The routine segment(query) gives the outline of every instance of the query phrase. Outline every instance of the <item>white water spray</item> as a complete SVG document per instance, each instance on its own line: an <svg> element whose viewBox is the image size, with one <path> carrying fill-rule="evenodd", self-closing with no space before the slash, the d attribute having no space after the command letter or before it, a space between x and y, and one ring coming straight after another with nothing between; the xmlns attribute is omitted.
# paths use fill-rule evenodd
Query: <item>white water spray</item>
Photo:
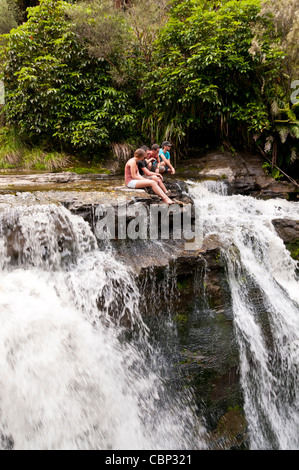
<svg viewBox="0 0 299 470"><path fill-rule="evenodd" d="M282 240L276 232L271 220L279 218L299 220L299 203L282 200L259 200L238 195L227 196L224 183L189 183L190 191L200 211L204 227L204 235L216 234L221 242L222 252L226 259L233 306L235 330L239 345L241 377L244 396L246 417L249 425L251 445L252 449L299 449L299 285L297 273L297 264L291 257Z"/></svg>
<svg viewBox="0 0 299 470"><path fill-rule="evenodd" d="M202 430L193 413L174 400L166 400L159 374L148 366L145 355L154 353L146 339L147 333L138 309L139 295L132 273L110 254L98 251L96 240L87 223L60 206L26 203L26 197L9 196L1 200L0 229L0 449L180 449L203 448ZM126 322L133 330L136 325L142 333L138 346L122 337L122 322Z"/></svg>

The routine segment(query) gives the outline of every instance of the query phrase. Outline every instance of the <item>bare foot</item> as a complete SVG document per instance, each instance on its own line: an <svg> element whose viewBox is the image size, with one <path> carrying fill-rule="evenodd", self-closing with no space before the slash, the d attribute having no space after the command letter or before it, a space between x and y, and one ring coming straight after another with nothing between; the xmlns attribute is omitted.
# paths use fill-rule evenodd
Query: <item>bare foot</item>
<svg viewBox="0 0 299 470"><path fill-rule="evenodd" d="M183 201L180 201L176 199L172 200L175 202L173 203L176 203L182 206L186 206L188 204L181 202Z"/></svg>
<svg viewBox="0 0 299 470"><path fill-rule="evenodd" d="M169 198L168 198L164 200L165 203L169 205L171 204L175 204L175 202Z"/></svg>

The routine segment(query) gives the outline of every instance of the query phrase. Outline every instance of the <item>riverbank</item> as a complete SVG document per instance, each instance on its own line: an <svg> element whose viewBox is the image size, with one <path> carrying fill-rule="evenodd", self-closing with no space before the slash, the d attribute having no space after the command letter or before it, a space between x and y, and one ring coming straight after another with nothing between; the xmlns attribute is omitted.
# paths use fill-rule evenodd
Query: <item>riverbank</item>
<svg viewBox="0 0 299 470"><path fill-rule="evenodd" d="M159 202L159 198L145 190L133 190L126 188L122 174L115 170L115 175L91 173L79 174L71 171L30 173L26 171L17 172L10 170L0 175L0 195L15 195L21 204L61 204L74 214L80 216L89 223L94 231L99 217L96 213L96 207L112 207L117 216L119 206L124 207L126 226L137 216L132 213L132 208L138 204L145 209L148 218L150 205ZM275 180L265 173L262 165L263 161L260 156L247 153L237 154L212 152L201 158L183 161L178 167L175 175L166 175L165 180L166 187L171 190L171 197L193 206L193 202L188 195L188 188L185 181L208 181L223 188L228 195L247 195L262 199L276 198L296 201L299 197L298 187L289 182ZM124 262L132 267L137 275L146 278L147 269L164 271L171 263L176 265L178 282L188 277L190 286L183 292L192 292L193 276L199 264L207 263L211 277L208 283L208 296L214 305L221 305L221 297L219 289L219 279L215 273L215 259L217 260L216 267L219 268L219 264L221 246L217 237L208 237L199 249L188 253L183 240L166 240L149 248L139 247L137 261L135 256L138 239L134 243L124 242L115 237L114 244ZM295 259L299 259L298 250L299 242L298 221L276 221L277 231ZM187 209L181 209L182 214Z"/></svg>
<svg viewBox="0 0 299 470"><path fill-rule="evenodd" d="M241 152L235 153L214 151L197 158L182 160L176 165L176 175L166 175L166 181L178 179L183 181L189 179L197 181L211 180L225 182L228 188L229 194L241 194L261 198L272 198L279 197L294 200L298 199L299 191L299 186L289 181L285 176L283 180L275 180L263 168L264 160L260 155L247 152ZM43 190L53 189L50 184L62 184L65 190L71 189L88 191L93 188L97 190L105 189L104 192L115 191L124 186L123 173L124 161L110 160L106 168L82 168L75 171L71 168L58 170L54 172L40 171L33 172L25 169L0 169L0 189L7 190Z"/></svg>
<svg viewBox="0 0 299 470"><path fill-rule="evenodd" d="M215 234L204 238L202 246L196 250L186 249L184 240L140 240L98 239L98 244L112 250L116 258L133 271L141 295L139 307L144 319L153 326L158 337L171 335L171 330L167 331L167 320L169 314L178 331L178 339L172 338L166 349L175 342L177 350L177 357L172 351L168 351L178 363L178 372L186 386L195 390L197 405L207 416L207 428L210 433L211 447L220 448L243 448L247 447L247 425L243 409L243 400L240 385L238 354L235 342L232 309L232 299L227 277L227 266L224 258L221 237ZM147 218L151 205L159 202L156 197L143 190L132 191L125 188L122 175L78 174L71 172L23 174L8 174L0 176L0 207L24 207L33 208L32 215L34 219L34 207L53 205L62 206L73 214L84 219L97 236L96 227L103 213L98 210L109 207L116 211L122 206L126 227L139 215L133 212L138 207L144 209ZM207 181L207 187L216 192L236 196L249 195L262 200L276 198L279 215L279 200L296 200L298 195L295 187L286 182L277 182L264 174L258 160L254 158L237 158L210 154L205 160L185 162L185 166L177 169L176 175L165 178L166 186L172 191L172 196L193 206L194 202L189 193L185 179L196 185L198 181ZM7 238L7 251L12 264L19 265L23 258L23 234L18 211L14 218L10 215L7 221L3 220L2 232ZM280 236L290 246L294 247L295 240L299 239L297 222L274 218L274 224ZM72 242L57 223L56 236L61 253L72 251ZM117 310L121 304L121 295L113 304L113 315L117 316ZM191 337L195 329L200 340L195 347ZM44 242L43 227L40 236L41 247ZM125 325L128 320L124 314L122 321Z"/></svg>

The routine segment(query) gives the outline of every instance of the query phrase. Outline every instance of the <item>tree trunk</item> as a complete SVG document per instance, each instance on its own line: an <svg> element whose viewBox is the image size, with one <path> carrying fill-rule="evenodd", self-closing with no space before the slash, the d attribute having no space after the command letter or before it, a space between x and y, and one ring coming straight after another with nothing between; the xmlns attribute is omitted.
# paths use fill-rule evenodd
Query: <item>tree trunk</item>
<svg viewBox="0 0 299 470"><path fill-rule="evenodd" d="M122 9L120 8L125 9L125 7L129 5L130 1L131 0L116 0L114 2L115 4L115 8Z"/></svg>

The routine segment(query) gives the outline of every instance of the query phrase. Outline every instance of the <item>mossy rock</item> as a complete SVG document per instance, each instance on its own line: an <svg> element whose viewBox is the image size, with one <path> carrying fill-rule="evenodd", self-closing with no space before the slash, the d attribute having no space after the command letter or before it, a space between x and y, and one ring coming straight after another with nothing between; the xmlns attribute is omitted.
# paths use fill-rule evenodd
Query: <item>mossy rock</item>
<svg viewBox="0 0 299 470"><path fill-rule="evenodd" d="M212 438L216 440L216 446L223 449L231 449L244 450L248 449L247 422L245 418L243 410L238 406L234 408L229 408L227 412L219 418L218 424L216 430L212 434Z"/></svg>
<svg viewBox="0 0 299 470"><path fill-rule="evenodd" d="M288 249L290 253L292 258L297 261L299 261L299 239L298 239L291 243L287 243L286 246L287 250Z"/></svg>

